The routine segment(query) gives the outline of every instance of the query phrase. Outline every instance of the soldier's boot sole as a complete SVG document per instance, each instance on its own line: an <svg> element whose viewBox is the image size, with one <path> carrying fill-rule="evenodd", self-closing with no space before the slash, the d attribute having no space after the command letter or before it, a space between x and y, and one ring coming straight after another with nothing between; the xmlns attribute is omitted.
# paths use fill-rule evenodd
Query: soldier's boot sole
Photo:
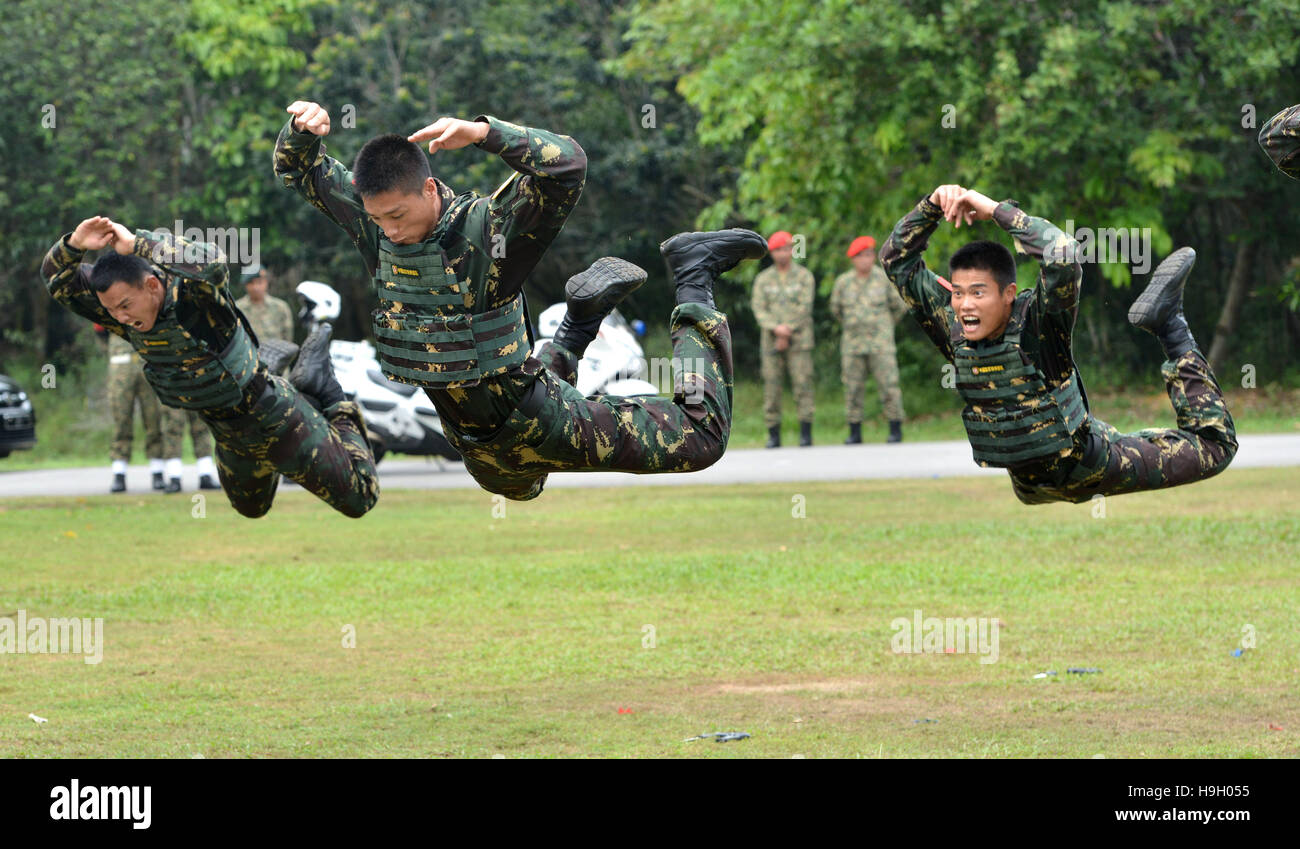
<svg viewBox="0 0 1300 849"><path fill-rule="evenodd" d="M614 257L602 257L594 262L589 268L570 277L565 286L566 307L569 318L575 322L584 322L605 317L628 295L640 288L649 276L645 270L628 261Z"/></svg>

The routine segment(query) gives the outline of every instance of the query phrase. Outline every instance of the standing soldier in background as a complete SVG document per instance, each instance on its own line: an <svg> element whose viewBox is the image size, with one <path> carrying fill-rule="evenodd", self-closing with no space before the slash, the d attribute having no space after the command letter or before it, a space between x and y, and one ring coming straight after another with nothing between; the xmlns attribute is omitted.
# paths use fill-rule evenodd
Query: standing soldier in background
<svg viewBox="0 0 1300 849"><path fill-rule="evenodd" d="M265 270L259 263L243 268L241 276L247 293L236 301L236 306L244 313L260 341L272 339L294 342L294 334L292 309L286 301L268 294L269 281Z"/></svg>
<svg viewBox="0 0 1300 849"><path fill-rule="evenodd" d="M184 434L188 424L199 477L199 490L221 490L217 478L217 470L214 462L211 433L196 411L171 407L165 407L162 414L162 434L167 480L165 492L169 494L181 492L181 484Z"/></svg>
<svg viewBox="0 0 1300 849"><path fill-rule="evenodd" d="M96 325L96 330L108 337L108 351L107 398L115 432L110 450L113 479L110 492L117 493L126 491L126 471L132 452L135 408L138 402L146 437L145 452L149 460L153 489L160 490L164 488L163 478L165 449L160 424L161 406L154 391L145 379L142 360L126 340Z"/></svg>
<svg viewBox="0 0 1300 849"><path fill-rule="evenodd" d="M753 286L752 309L761 331L761 358L764 387L764 415L769 434L766 448L780 448L782 374L788 368L800 424L800 446L812 445L812 424L814 412L814 381L812 359L814 336L812 311L815 291L815 278L808 269L793 262L792 235L785 231L778 231L770 237L767 245L774 264L756 274Z"/></svg>
<svg viewBox="0 0 1300 849"><path fill-rule="evenodd" d="M845 409L850 433L844 444L860 444L865 386L868 366L876 382L882 407L890 428L888 442L901 442L903 412L893 326L909 308L876 262L875 241L872 236L859 236L848 246L847 255L852 261L853 269L840 275L835 281L830 301L831 312L842 327L842 379L845 391Z"/></svg>

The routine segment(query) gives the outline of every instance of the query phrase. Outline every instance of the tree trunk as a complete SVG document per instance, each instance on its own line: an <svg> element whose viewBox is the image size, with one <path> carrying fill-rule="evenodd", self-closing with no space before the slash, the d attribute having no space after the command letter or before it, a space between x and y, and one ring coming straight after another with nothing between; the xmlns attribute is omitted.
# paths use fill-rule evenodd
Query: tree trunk
<svg viewBox="0 0 1300 849"><path fill-rule="evenodd" d="M1248 288L1256 245L1243 236L1237 247L1236 254L1230 276L1228 289L1220 315L1215 327L1215 334L1207 357L1215 373L1225 373L1225 359Z"/></svg>

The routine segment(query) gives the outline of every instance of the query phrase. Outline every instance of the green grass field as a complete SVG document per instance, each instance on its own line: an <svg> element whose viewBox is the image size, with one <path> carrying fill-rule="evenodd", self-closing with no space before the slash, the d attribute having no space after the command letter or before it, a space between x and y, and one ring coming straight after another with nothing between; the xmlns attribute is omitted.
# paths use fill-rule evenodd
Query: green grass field
<svg viewBox="0 0 1300 849"><path fill-rule="evenodd" d="M1233 471L1194 487L1108 499L1104 518L1090 505L1020 506L1005 480L984 478L766 486L557 489L530 503L508 503L499 518L488 493L390 491L362 521L347 520L301 492L282 494L267 519L242 520L218 497L196 519L192 504L153 497L1 500L0 617L103 617L105 645L99 665L72 655L0 654L0 757L561 756L743 757L1288 756L1300 749L1300 582L1300 479L1294 469ZM926 617L998 617L998 661L982 665L977 654L894 654L891 623L920 609ZM750 739L724 744L682 738L713 731L748 731ZM1233 658L1249 625L1256 647ZM1100 667L1100 675L1066 675L1069 666ZM344 647L347 626L355 628L355 648ZM807 517L791 515L800 495Z"/></svg>

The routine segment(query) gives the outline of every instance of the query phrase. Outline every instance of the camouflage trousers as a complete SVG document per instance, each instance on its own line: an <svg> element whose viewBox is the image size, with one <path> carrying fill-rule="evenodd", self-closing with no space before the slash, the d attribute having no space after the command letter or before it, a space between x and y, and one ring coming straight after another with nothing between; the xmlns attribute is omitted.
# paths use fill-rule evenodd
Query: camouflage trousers
<svg viewBox="0 0 1300 849"><path fill-rule="evenodd" d="M344 400L321 414L288 381L275 375L266 378L268 388L247 414L225 417L204 412L203 416L216 440L216 463L221 484L232 506L243 515L254 519L269 512L282 474L344 514L355 518L364 515L376 503L380 489L372 452L365 436L365 424L356 403Z"/></svg>
<svg viewBox="0 0 1300 849"><path fill-rule="evenodd" d="M114 425L114 435L110 448L110 459L128 461L131 457L134 432L135 411L138 404L146 438L145 453L148 458L164 459L164 440L160 422L163 409L154 391L145 378L141 364L136 362L121 364L110 364L108 368L107 385L107 397L111 419Z"/></svg>
<svg viewBox="0 0 1300 849"><path fill-rule="evenodd" d="M781 424L783 381L784 374L788 369L792 390L795 396L798 417L799 421L813 422L815 406L815 389L813 369L812 349L797 349L788 348L784 351L776 351L772 332L762 331L760 348L761 370L764 388L764 412L765 426L771 428Z"/></svg>
<svg viewBox="0 0 1300 849"><path fill-rule="evenodd" d="M1050 467L1033 474L1011 473L1014 492L1026 505L1059 501L1086 502L1096 495L1114 495L1170 487L1207 479L1227 468L1238 448L1234 425L1221 391L1202 353L1192 350L1175 362L1163 363L1162 372L1176 417L1177 429L1145 429L1127 435L1091 415L1085 427L1087 432L1072 454Z"/></svg>
<svg viewBox="0 0 1300 849"><path fill-rule="evenodd" d="M733 384L731 338L725 315L697 303L678 305L672 315L674 393L672 397L594 395L587 399L575 388L578 357L558 345L550 344L543 353L546 363L530 357L521 369L535 376L502 427L482 438L471 437L443 421L445 433L464 459L466 468L484 490L515 500L529 500L541 494L548 472L620 471L641 474L698 471L714 463L724 453L730 432Z"/></svg>
<svg viewBox="0 0 1300 849"><path fill-rule="evenodd" d="M842 377L844 387L846 420L849 424L862 422L865 391L868 369L875 379L883 411L887 421L903 421L904 417L897 361L895 348L891 345L873 348L867 353L857 353L843 352L841 357Z"/></svg>
<svg viewBox="0 0 1300 849"><path fill-rule="evenodd" d="M208 427L196 411L165 407L162 416L162 437L164 458L182 458L185 431L188 424L195 458L211 456L213 452L211 435Z"/></svg>

